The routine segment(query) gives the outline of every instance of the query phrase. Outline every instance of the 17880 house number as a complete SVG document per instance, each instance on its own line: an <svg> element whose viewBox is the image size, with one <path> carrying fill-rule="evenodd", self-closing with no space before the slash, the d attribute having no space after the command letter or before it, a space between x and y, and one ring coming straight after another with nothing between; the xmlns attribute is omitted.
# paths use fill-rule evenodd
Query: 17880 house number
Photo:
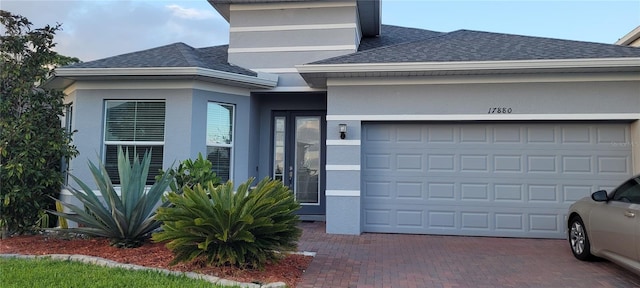
<svg viewBox="0 0 640 288"><path fill-rule="evenodd" d="M511 114L512 112L512 108L508 107L490 107L488 111L488 114Z"/></svg>

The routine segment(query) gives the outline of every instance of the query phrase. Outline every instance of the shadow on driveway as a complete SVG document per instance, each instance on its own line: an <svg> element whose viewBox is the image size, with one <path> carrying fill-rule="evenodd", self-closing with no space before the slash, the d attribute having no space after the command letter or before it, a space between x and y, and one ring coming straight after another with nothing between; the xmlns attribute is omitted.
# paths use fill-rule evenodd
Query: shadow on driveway
<svg viewBox="0 0 640 288"><path fill-rule="evenodd" d="M626 287L640 287L640 277L607 261L583 262L574 258L566 240L444 236L391 234L372 234L366 233L359 236L326 234L324 222L305 222L300 224L304 232L299 242L299 250L318 252L305 274L298 287L420 287Z"/></svg>

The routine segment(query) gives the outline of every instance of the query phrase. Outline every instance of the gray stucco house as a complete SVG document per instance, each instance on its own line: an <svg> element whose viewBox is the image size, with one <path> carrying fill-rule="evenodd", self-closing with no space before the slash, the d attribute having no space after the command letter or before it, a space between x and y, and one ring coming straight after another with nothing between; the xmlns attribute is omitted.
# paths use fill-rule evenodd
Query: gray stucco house
<svg viewBox="0 0 640 288"><path fill-rule="evenodd" d="M570 203L599 189L609 189L640 170L640 48L584 42L464 30L440 32L380 24L380 0L297 1L247 0L209 0L210 4L231 24L229 45L198 48L179 43L59 68L51 85L65 89L72 111L68 117L80 155L69 164L73 174L92 184L86 164L99 156L115 170L115 147L121 145L142 151L152 147L154 167L160 169L202 153L212 161L219 176L240 183L251 177L273 177L290 186L303 207L300 213L303 219L326 221L326 233L353 234L369 232L564 238L566 210Z"/></svg>

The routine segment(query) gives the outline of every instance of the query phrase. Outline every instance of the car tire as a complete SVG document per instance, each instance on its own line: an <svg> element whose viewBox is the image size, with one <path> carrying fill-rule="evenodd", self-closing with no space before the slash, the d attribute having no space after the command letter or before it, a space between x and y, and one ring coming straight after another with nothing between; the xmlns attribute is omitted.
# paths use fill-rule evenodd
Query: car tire
<svg viewBox="0 0 640 288"><path fill-rule="evenodd" d="M582 220L579 216L575 216L570 219L569 224L568 235L570 247L573 254L576 258L580 260L585 261L593 259L593 256L590 251L590 243L586 228Z"/></svg>

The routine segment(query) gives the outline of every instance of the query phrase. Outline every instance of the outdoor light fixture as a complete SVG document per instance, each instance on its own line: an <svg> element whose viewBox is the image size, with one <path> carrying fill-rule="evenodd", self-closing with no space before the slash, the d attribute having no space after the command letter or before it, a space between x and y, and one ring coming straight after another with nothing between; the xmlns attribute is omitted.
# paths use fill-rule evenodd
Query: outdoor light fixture
<svg viewBox="0 0 640 288"><path fill-rule="evenodd" d="M340 139L345 139L346 137L347 128L347 124L339 124L339 127Z"/></svg>

